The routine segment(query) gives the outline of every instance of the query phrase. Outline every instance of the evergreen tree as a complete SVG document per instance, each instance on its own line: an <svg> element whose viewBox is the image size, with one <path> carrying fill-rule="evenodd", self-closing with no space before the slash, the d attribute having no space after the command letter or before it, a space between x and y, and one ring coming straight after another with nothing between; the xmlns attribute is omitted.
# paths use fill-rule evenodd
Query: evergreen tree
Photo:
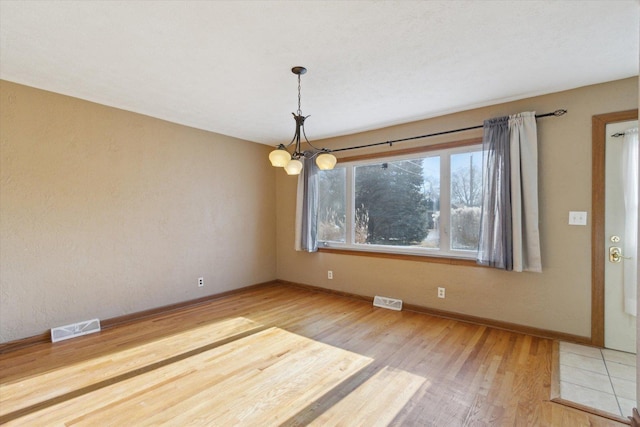
<svg viewBox="0 0 640 427"><path fill-rule="evenodd" d="M418 160L407 160L366 166L356 167L355 186L356 192L355 196L356 216L367 219L366 224L361 224L366 230L366 243L394 245L412 245L419 244L427 236L427 201L423 192L424 182L422 162Z"/></svg>

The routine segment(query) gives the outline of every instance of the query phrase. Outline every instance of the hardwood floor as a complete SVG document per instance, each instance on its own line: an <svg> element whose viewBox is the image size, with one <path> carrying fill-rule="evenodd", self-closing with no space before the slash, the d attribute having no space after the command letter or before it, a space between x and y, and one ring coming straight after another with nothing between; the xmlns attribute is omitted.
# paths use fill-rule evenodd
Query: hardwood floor
<svg viewBox="0 0 640 427"><path fill-rule="evenodd" d="M549 402L553 341L406 311L398 312L376 308L363 301L274 284L156 316L83 337L54 344L41 344L0 355L0 422L9 425L210 425L293 426L308 425L379 426L394 425L421 426L598 426L625 425Z"/></svg>

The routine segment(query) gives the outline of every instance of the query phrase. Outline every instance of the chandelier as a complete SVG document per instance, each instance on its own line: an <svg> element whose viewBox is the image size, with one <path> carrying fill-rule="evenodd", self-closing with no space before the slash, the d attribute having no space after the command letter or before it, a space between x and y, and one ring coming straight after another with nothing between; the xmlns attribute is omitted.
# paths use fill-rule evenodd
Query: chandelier
<svg viewBox="0 0 640 427"><path fill-rule="evenodd" d="M295 133L290 143L286 146L281 144L269 154L269 159L273 167L283 167L288 175L299 175L303 168L302 158L310 159L315 158L316 164L320 170L332 170L337 162L336 157L331 152L331 150L324 148L318 148L312 145L307 138L305 133L304 124L305 119L310 116L303 116L301 110L301 75L306 73L307 69L300 66L292 67L292 72L297 75L298 81L298 107L297 112L292 114L296 123ZM311 149L302 151L301 144L301 137ZM288 148L294 144L293 153L289 153Z"/></svg>

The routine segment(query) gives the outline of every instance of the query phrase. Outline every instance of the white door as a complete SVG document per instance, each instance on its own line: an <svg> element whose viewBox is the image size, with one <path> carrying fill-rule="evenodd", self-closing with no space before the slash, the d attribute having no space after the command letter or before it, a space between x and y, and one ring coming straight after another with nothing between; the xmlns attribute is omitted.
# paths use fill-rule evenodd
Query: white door
<svg viewBox="0 0 640 427"><path fill-rule="evenodd" d="M625 255L623 251L625 240L625 213L622 168L622 146L624 138L611 136L638 126L638 120L633 121L608 124L606 128L605 201L605 245L602 255L606 257L605 266L605 347L631 353L636 353L636 317L624 312L624 263L637 261L621 258L616 261L616 256L610 254L620 248L621 256Z"/></svg>

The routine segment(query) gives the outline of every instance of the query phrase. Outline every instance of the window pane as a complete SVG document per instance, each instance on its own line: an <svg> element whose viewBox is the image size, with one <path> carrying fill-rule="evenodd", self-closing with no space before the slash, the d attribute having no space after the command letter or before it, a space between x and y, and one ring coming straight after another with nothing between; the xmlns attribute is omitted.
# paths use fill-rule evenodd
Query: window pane
<svg viewBox="0 0 640 427"><path fill-rule="evenodd" d="M477 250L478 245L481 203L482 183L482 151L464 153L451 155L451 248L455 250Z"/></svg>
<svg viewBox="0 0 640 427"><path fill-rule="evenodd" d="M439 185L439 158L431 157L358 166L354 167L355 179L355 243L383 245L429 247L438 247Z"/></svg>
<svg viewBox="0 0 640 427"><path fill-rule="evenodd" d="M346 230L345 226L346 220L346 199L345 195L346 187L346 170L343 168L338 168L331 170L319 171L318 176L318 191L319 195L318 206L318 229L317 233L319 241L345 242Z"/></svg>

